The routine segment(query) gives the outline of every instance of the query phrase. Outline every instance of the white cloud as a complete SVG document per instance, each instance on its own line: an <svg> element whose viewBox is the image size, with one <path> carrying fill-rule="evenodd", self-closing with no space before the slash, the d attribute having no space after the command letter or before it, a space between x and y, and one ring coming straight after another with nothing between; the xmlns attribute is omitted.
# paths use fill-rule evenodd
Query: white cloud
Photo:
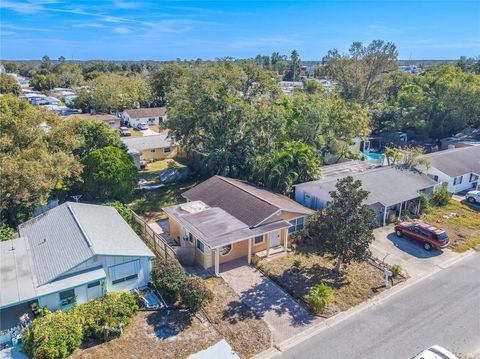
<svg viewBox="0 0 480 359"><path fill-rule="evenodd" d="M114 26L113 31L119 34L127 34L131 32L130 28L121 26L117 27L115 27Z"/></svg>

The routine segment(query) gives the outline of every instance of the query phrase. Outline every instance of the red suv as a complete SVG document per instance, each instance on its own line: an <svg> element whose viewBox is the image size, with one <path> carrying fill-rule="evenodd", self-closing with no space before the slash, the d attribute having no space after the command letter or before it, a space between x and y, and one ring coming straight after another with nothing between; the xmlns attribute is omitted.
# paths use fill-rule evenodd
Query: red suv
<svg viewBox="0 0 480 359"><path fill-rule="evenodd" d="M444 230L440 229L428 224L424 223L419 223L401 222L395 226L395 231L398 237L404 236L423 243L423 246L427 251L433 248L436 249L441 249L446 247L449 245L449 241L448 234Z"/></svg>

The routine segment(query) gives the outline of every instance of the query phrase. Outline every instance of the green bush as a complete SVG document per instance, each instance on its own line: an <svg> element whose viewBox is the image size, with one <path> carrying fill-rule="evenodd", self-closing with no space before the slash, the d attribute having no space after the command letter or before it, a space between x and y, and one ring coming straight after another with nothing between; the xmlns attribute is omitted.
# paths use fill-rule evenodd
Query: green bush
<svg viewBox="0 0 480 359"><path fill-rule="evenodd" d="M113 292L107 294L103 297L78 306L72 310L84 318L84 335L88 337L93 336L102 340L108 340L115 336L111 333L118 335L122 327L126 326L130 323L133 316L138 309L138 298L136 294L129 292Z"/></svg>
<svg viewBox="0 0 480 359"><path fill-rule="evenodd" d="M166 299L174 302L180 298L180 287L187 277L183 268L177 261L171 260L162 260L160 259L154 262L152 270L152 279L157 288Z"/></svg>
<svg viewBox="0 0 480 359"><path fill-rule="evenodd" d="M334 300L333 294L333 290L329 285L318 284L311 288L306 298L307 302L312 310L316 315L321 314L326 306Z"/></svg>
<svg viewBox="0 0 480 359"><path fill-rule="evenodd" d="M83 325L84 321L83 317L75 313L69 312L58 311L34 320L31 328L26 331L24 338L23 352L31 358L42 359L49 359L66 358L77 348L81 345L83 338Z"/></svg>
<svg viewBox="0 0 480 359"><path fill-rule="evenodd" d="M3 222L0 222L0 241L3 241L10 240L15 238L15 232L13 228L12 228L7 224Z"/></svg>
<svg viewBox="0 0 480 359"><path fill-rule="evenodd" d="M209 302L213 299L213 294L206 286L201 278L194 276L184 280L180 286L180 296L182 301L188 308L191 313L196 313L201 309Z"/></svg>
<svg viewBox="0 0 480 359"><path fill-rule="evenodd" d="M79 346L85 338L93 336L102 340L108 340L120 334L123 327L129 324L138 307L138 296L130 292L113 292L105 295L105 296L77 306L67 312L59 311L52 313L46 311L46 315L33 320L32 326L25 334L23 350L28 357L41 359L52 358L66 358Z"/></svg>
<svg viewBox="0 0 480 359"><path fill-rule="evenodd" d="M450 201L452 194L452 193L448 191L448 185L444 183L436 190L431 194L429 200L429 204L433 206L440 207L447 205Z"/></svg>
<svg viewBox="0 0 480 359"><path fill-rule="evenodd" d="M393 277L396 277L402 274L402 268L399 264L395 264L390 267L390 271L392 272Z"/></svg>
<svg viewBox="0 0 480 359"><path fill-rule="evenodd" d="M293 261L292 265L293 267L298 269L299 268L300 268L302 264L300 260L297 259Z"/></svg>

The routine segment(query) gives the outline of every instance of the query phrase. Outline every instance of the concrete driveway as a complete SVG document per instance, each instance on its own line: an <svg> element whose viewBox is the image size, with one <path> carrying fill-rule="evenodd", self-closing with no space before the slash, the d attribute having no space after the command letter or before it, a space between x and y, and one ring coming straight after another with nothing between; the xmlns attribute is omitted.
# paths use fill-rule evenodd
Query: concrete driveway
<svg viewBox="0 0 480 359"><path fill-rule="evenodd" d="M426 251L420 243L404 237L398 237L394 232L393 225L383 227L374 229L375 239L370 248L374 256L382 260L391 265L398 264L412 277L422 277L434 272L439 269L443 268L451 262L457 260L462 257L462 254L456 253L448 249L442 250L434 250Z"/></svg>
<svg viewBox="0 0 480 359"><path fill-rule="evenodd" d="M321 320L313 315L271 280L256 269L246 264L246 258L241 258L221 265L220 271L220 275L227 283L239 296L242 302L252 309L258 317L262 318L268 325L272 333L273 344L277 344L305 330L308 326Z"/></svg>

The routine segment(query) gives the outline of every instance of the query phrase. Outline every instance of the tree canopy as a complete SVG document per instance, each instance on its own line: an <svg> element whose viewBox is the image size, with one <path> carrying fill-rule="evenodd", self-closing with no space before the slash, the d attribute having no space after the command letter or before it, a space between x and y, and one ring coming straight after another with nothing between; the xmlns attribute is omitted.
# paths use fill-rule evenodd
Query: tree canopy
<svg viewBox="0 0 480 359"><path fill-rule="evenodd" d="M11 224L16 224L28 218L37 206L46 204L53 190L62 187L63 182L72 179L78 178L81 168L79 164L71 154L72 150L77 144L76 139L65 133L70 139L65 141L70 146L59 147L55 145L54 138L40 126L45 123L52 128L56 128L60 124L57 116L29 105L27 101L18 99L10 95L0 97L0 165L2 173L0 177L0 201L1 220L5 219Z"/></svg>
<svg viewBox="0 0 480 359"><path fill-rule="evenodd" d="M335 191L329 192L332 200L324 211L318 212L307 222L305 234L307 240L311 242L322 255L326 254L336 260L336 270L339 271L342 265L351 263L353 261L358 262L366 260L370 256L369 247L374 238L373 229L376 225L376 220L374 212L365 202L369 192L361 188L361 181L355 180L350 176L338 180Z"/></svg>
<svg viewBox="0 0 480 359"><path fill-rule="evenodd" d="M21 87L14 77L8 74L4 73L0 73L0 94L7 94L9 93L17 96L21 94L22 90L21 91Z"/></svg>

